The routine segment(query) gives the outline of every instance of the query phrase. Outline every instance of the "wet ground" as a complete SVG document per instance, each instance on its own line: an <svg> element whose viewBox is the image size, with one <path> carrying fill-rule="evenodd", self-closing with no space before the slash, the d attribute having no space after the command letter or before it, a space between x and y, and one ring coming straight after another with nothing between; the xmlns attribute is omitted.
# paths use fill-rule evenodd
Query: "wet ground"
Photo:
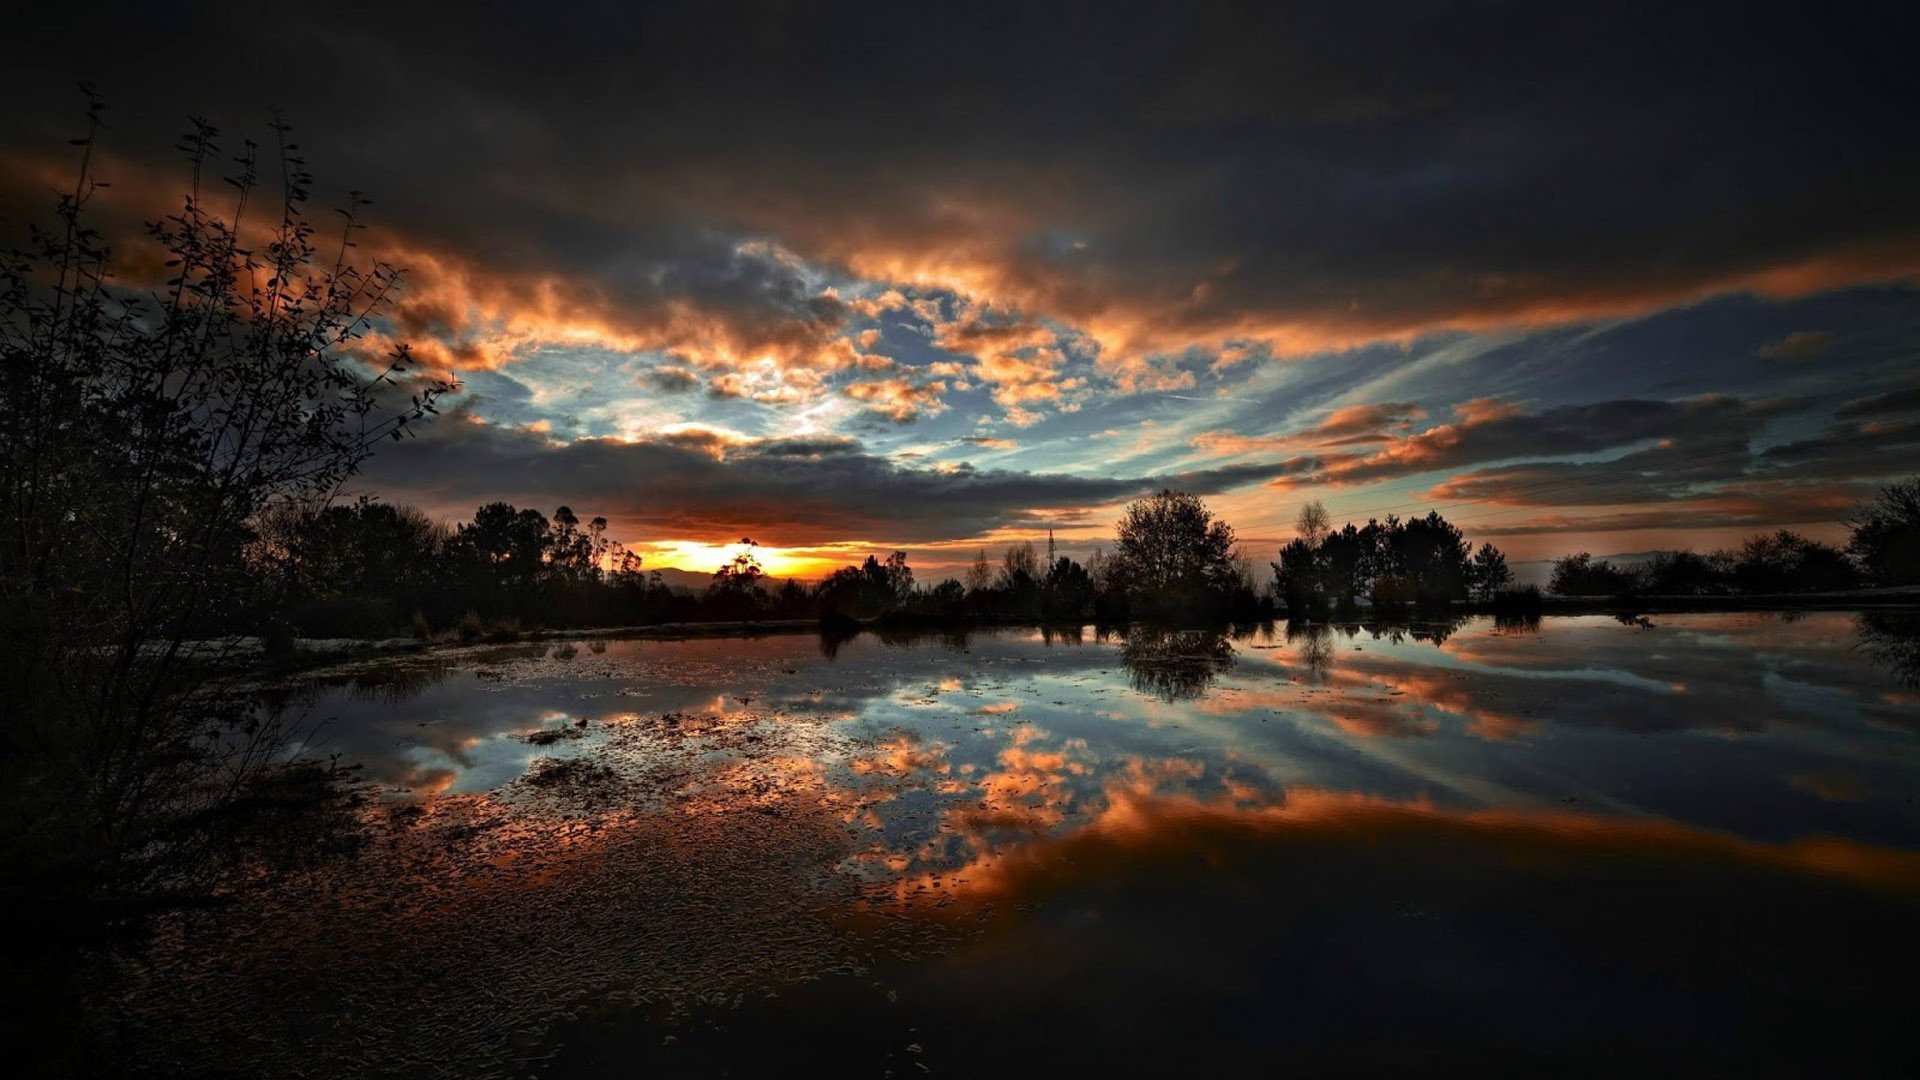
<svg viewBox="0 0 1920 1080"><path fill-rule="evenodd" d="M366 845L242 907L171 923L125 1001L122 1020L151 1071L256 1074L752 1075L1022 1075L1041 1071L1565 1074L1919 1074L1920 705L1909 616L1738 614L1547 619L1536 628L1460 625L1251 634L1007 632L833 644L812 636L501 646L341 670L282 697L308 726L304 751L362 763L370 792Z"/></svg>

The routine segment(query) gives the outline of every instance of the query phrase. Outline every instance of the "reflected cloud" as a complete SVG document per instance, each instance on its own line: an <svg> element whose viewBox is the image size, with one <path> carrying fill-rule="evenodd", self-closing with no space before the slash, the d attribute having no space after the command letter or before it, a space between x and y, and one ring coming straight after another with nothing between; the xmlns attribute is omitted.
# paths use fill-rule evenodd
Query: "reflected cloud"
<svg viewBox="0 0 1920 1080"><path fill-rule="evenodd" d="M1554 810L1500 808L1451 809L1423 800L1397 801L1359 793L1292 788L1277 798L1248 798L1243 790L1206 797L1162 790L1168 779L1191 780L1199 767L1176 759L1139 764L1107 783L1100 805L1073 828L1017 849L1002 848L944 876L967 884L942 899L965 902L957 916L985 903L1031 903L1040 896L1090 885L1105 876L1132 878L1164 865L1190 864L1197 855L1259 843L1267 858L1286 857L1304 870L1323 852L1364 852L1388 865L1400 857L1428 870L1443 851L1478 862L1520 860L1567 871L1579 866L1714 866L1829 878L1860 887L1920 896L1920 853L1828 837L1816 837L1771 844L1665 821Z"/></svg>
<svg viewBox="0 0 1920 1080"><path fill-rule="evenodd" d="M1143 630L1074 644L1033 631L976 632L961 653L936 637L851 638L827 661L812 635L700 641L615 641L555 663L547 648L453 650L433 676L390 680L414 696L365 692L380 681L350 667L295 695L390 798L369 804L371 851L355 871L316 886L345 918L329 934L234 943L199 956L227 985L281 987L287 956L312 956L326 992L370 1009L395 956L428 971L457 961L427 1019L495 1016L482 988L510 984L517 1017L545 1024L555 1011L518 987L674 985L740 994L762 977L798 982L858 949L898 948L910 956L978 946L1030 989L1080 967L1047 950L1088 939L1122 962L1165 948L1169 925L1194 964L1297 953L1336 934L1344 965L1448 973L1447 950L1469 942L1478 963L1570 971L1630 955L1658 988L1695 937L1737 924L1743 949L1808 911L1911 911L1920 901L1920 852L1910 810L1912 705L1854 633L1886 633L1886 620L1818 611L1790 621L1748 613L1664 617L1649 631L1601 617L1553 619L1518 635L1481 618L1427 626L1311 625L1248 635ZM294 913L321 902L296 890L271 901ZM1815 977L1834 963L1826 952L1801 958ZM299 918L259 920L298 936Z"/></svg>

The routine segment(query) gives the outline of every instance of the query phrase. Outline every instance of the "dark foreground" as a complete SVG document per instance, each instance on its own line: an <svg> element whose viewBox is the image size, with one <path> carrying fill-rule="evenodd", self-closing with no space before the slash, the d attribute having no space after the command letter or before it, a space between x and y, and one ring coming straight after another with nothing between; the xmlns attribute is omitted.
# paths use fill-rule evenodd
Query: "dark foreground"
<svg viewBox="0 0 1920 1080"><path fill-rule="evenodd" d="M100 1070L209 1075L1000 1075L1284 1071L1291 1074L1920 1075L1920 979L1920 718L1908 624L1884 616L1727 614L1546 620L1538 629L1315 630L1227 641L1208 634L1137 635L1127 641L1021 632L827 646L810 637L506 646L344 671L292 696L321 726L307 748L364 760L373 792L364 847L239 907L174 919L142 961L125 964L92 1038Z"/></svg>

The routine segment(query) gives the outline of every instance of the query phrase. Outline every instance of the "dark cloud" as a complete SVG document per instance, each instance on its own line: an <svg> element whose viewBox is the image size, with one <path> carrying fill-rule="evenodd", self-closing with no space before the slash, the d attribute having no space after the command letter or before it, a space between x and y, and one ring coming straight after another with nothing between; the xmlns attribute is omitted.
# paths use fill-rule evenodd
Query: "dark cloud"
<svg viewBox="0 0 1920 1080"><path fill-rule="evenodd" d="M1763 448L1752 447L1745 436L1733 433L1660 443L1597 462L1552 461L1481 469L1449 477L1425 493L1429 498L1535 508L1614 508L1611 512L1577 516L1556 514L1520 522L1493 524L1479 530L1496 536L1559 531L1682 530L1837 522L1874 490L1870 479L1920 459L1920 422L1837 423L1813 436Z"/></svg>
<svg viewBox="0 0 1920 1080"><path fill-rule="evenodd" d="M851 438L826 436L750 439L694 427L636 442L589 439L558 445L539 433L484 424L457 410L419 435L373 459L363 480L397 500L418 503L447 518L464 517L479 503L499 499L542 508L564 504L610 518L617 532L632 540L707 539L736 534L746 527L762 542L791 547L856 538L890 542L921 542L979 535L997 527L1051 519L1081 520L1090 506L1122 501L1167 486L1208 495L1267 478L1278 466L1251 464L1162 476L1094 477L977 469L964 465L946 469L908 468L866 452Z"/></svg>
<svg viewBox="0 0 1920 1080"><path fill-rule="evenodd" d="M1777 341L1771 342L1756 350L1755 355L1768 359L1809 360L1823 355L1832 347L1833 335L1823 331L1796 331Z"/></svg>
<svg viewBox="0 0 1920 1080"><path fill-rule="evenodd" d="M1666 502L1694 498L1700 485L1723 484L1744 477L1754 458L1744 437L1716 441L1694 440L1682 445L1658 445L1599 462L1546 462L1476 470L1448 478L1427 493L1437 499L1536 506L1595 506Z"/></svg>
<svg viewBox="0 0 1920 1080"><path fill-rule="evenodd" d="M1473 528L1474 534L1494 537L1565 533L1592 533L1684 530L1691 532L1719 529L1763 530L1790 525L1829 525L1845 516L1856 498L1848 493L1822 490L1812 499L1804 492L1780 492L1771 497L1737 496L1695 500L1687 505L1578 516L1548 515L1524 521L1479 522Z"/></svg>
<svg viewBox="0 0 1920 1080"><path fill-rule="evenodd" d="M1276 486L1293 487L1311 484L1352 485L1512 459L1564 457L1630 447L1650 441L1685 444L1684 454L1726 456L1767 422L1798 404L1787 400L1750 402L1725 395L1673 401L1633 399L1553 406L1533 413L1495 399L1475 399L1455 406L1456 420L1408 436L1392 436L1378 448L1298 458L1292 474L1275 480ZM1570 479L1581 471L1580 465L1554 466Z"/></svg>
<svg viewBox="0 0 1920 1080"><path fill-rule="evenodd" d="M651 369L641 376L644 384L656 390L666 393L685 393L694 389L700 384L698 374L684 367L670 365Z"/></svg>
<svg viewBox="0 0 1920 1080"><path fill-rule="evenodd" d="M1920 419L1890 422L1873 421L1836 424L1815 436L1766 449L1758 458L1765 475L1813 479L1839 479L1885 475L1900 462L1920 463Z"/></svg>
<svg viewBox="0 0 1920 1080"><path fill-rule="evenodd" d="M521 424L607 432L668 415L758 430L765 413L840 395L840 425L888 440L1050 457L1049 439L1105 429L1136 435L1126 461L1164 461L1190 447L1219 456L1288 458L1175 478L1205 492L1258 481L1356 486L1467 469L1438 488L1461 500L1701 512L1703 521L1809 512L1790 487L1909 472L1920 455L1911 427L1912 289L1768 314L1768 300L1701 297L1736 289L1802 297L1848 283L1912 279L1920 260L1920 141L1908 135L1920 85L1909 6L1602 4L970 5L939 8L682 3L567 10L477 5L455 15L390 4L371 17L314 5L41 4L11 16L0 93L0 218L9 229L49 202L81 115L73 81L92 76L111 102L103 168L124 232L185 177L170 148L191 112L258 133L271 105L286 107L330 205L351 185L377 198L365 244L413 270L393 331L420 341L423 362L468 370L492 426L453 416L373 463L380 488L451 514L500 495L536 505L600 503L635 534L926 537L972 534L1127 497L1155 484L1156 464L1108 465L1133 477L910 468L844 439L757 441L694 427L639 443L588 440L563 446ZM553 344L620 357L616 386L536 368L528 355ZM1199 436L1173 422L1244 384L1249 402ZM1762 394L1801 396L1791 443L1759 445L1788 407ZM1279 378L1272 356L1345 349ZM1700 498L1736 490L1771 493L1733 509ZM1591 327L1594 316L1660 309L1671 315ZM1153 401L1132 391L1191 388L1192 399ZM1475 338L1493 325L1537 331Z"/></svg>
<svg viewBox="0 0 1920 1080"><path fill-rule="evenodd" d="M1836 415L1843 419L1856 419L1905 414L1920 412L1920 385L1891 391L1864 398L1852 400L1841 406Z"/></svg>
<svg viewBox="0 0 1920 1080"><path fill-rule="evenodd" d="M968 5L905 18L896 9L774 5L640 4L557 18L544 8L476 7L454 17L392 4L369 23L333 8L244 5L41 5L10 20L4 144L11 155L57 150L72 127L71 80L93 72L116 105L114 140L130 154L167 147L186 112L254 123L270 104L288 104L322 173L377 192L383 216L416 247L512 280L542 283L616 321L666 319L680 303L723 321L748 344L812 338L840 316L770 260L736 250L736 238L770 236L803 256L876 274L948 276L1036 311L1149 347L1239 331L1286 345L1630 309L1737 285L1789 292L1914 271L1920 153L1906 132L1917 90L1912 12L1894 5L1303 5Z"/></svg>

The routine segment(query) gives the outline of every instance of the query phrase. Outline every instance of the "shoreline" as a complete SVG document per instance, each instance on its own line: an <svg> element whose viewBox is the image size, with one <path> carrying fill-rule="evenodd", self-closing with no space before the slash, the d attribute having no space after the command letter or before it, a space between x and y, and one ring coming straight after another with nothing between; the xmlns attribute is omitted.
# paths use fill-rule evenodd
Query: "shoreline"
<svg viewBox="0 0 1920 1080"><path fill-rule="evenodd" d="M598 640L690 640L822 633L819 619L701 621L524 631L514 639L491 641L425 640L415 637L294 639L294 654L276 660L265 658L259 638L221 639L195 643L197 647L239 667L287 675L311 673L342 664L525 645ZM1521 620L1599 615L1615 616L1873 610L1920 609L1920 588L1905 587L1836 593L1706 597L1641 597L1630 600L1594 597L1544 597L1538 610L1512 611L1481 603L1456 604L1444 609L1380 609L1365 607L1294 620L1282 615L1263 622L1269 625L1360 625L1378 623L1416 625L1458 618L1484 617ZM1092 621L988 620L945 621L881 618L851 620L840 633L849 638L863 634L912 635L1016 629L1082 630L1098 625ZM1230 633L1237 626L1262 624L1185 625L1137 621L1137 625L1156 625L1171 629L1219 629Z"/></svg>

